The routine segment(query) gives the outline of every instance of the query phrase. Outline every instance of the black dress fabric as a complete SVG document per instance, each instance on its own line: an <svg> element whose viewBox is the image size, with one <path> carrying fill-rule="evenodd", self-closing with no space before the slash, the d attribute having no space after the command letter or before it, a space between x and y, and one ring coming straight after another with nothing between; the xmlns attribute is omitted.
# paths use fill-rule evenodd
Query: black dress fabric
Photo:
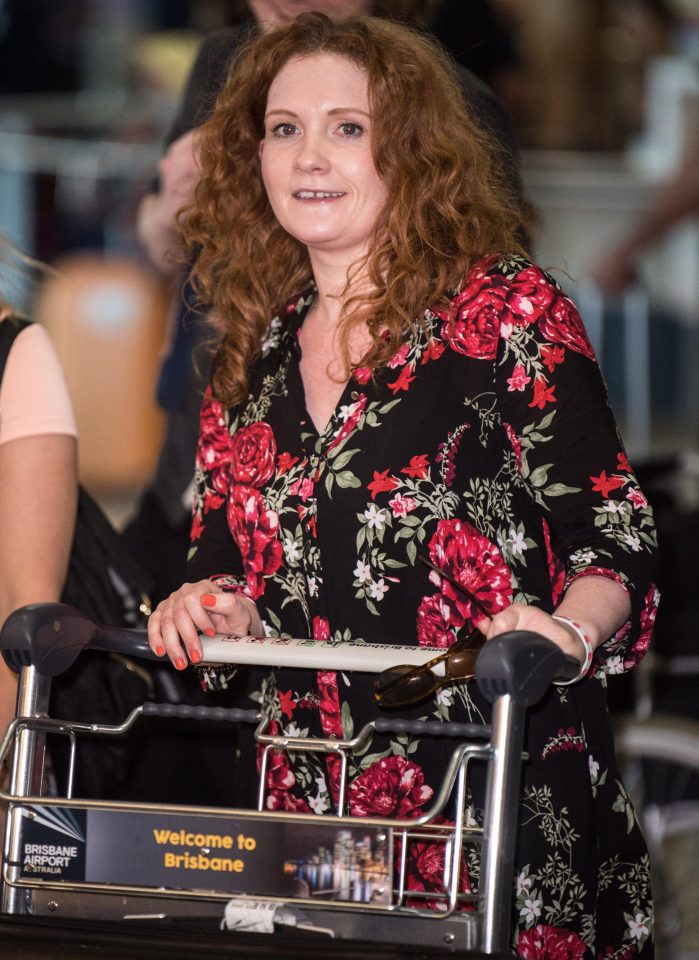
<svg viewBox="0 0 699 960"><path fill-rule="evenodd" d="M616 766L606 703L607 677L632 668L648 647L657 601L653 577L656 545L652 513L623 451L594 354L574 305L550 277L524 259L490 256L476 263L446 310L428 310L387 366L375 374L357 368L325 430L319 435L305 409L298 333L315 293L307 292L272 321L261 359L253 368L247 401L228 411L208 394L202 408L188 581L208 577L255 600L269 634L325 639L448 646L481 616L448 582L418 562L421 553L464 585L492 612L521 601L551 611L570 582L587 574L611 578L629 591L631 620L597 650L591 674L576 686L554 688L528 718L514 897L514 952L522 958L651 957L653 921L646 848ZM369 675L280 670L250 672L249 693L285 732L348 737L376 713ZM445 738L385 737L350 765L349 808L354 815L415 816L425 809L438 786L450 748ZM334 760L296 754L277 757L268 774L266 804L270 809L327 811L332 809L338 771ZM489 709L473 683L466 682L443 688L432 700L405 711L406 716L487 722ZM421 848L410 853L411 889L439 891L443 850ZM224 691L233 677L230 668L205 668L206 685ZM243 752L238 781L254 783L254 756ZM477 886L478 860L469 856L463 884ZM468 814L478 821L483 800L474 788Z"/></svg>

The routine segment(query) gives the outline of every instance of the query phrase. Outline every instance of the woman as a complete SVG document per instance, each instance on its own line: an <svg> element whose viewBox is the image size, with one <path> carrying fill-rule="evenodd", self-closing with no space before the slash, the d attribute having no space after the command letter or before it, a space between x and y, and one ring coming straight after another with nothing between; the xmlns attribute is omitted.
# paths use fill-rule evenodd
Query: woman
<svg viewBox="0 0 699 960"><path fill-rule="evenodd" d="M605 675L632 667L648 645L656 597L650 578L655 546L652 516L621 447L592 351L573 304L547 275L520 256L517 217L493 175L488 141L468 114L439 49L403 27L366 18L338 24L312 13L253 43L239 55L202 135L202 179L184 231L197 257L193 281L226 330L201 418L189 582L161 603L149 621L149 645L180 669L202 660L198 632L275 633L345 639L447 646L476 622L487 638L511 629L537 630L581 661L580 682L555 689L529 717L519 840L514 945L520 957L653 955L647 854L615 768L605 698ZM375 712L368 677L277 671L252 675L251 693L284 729L346 736ZM442 743L398 738L356 761L348 800L354 814L416 815L428 804L443 769ZM269 771L268 807L328 811L336 783L336 766L298 754ZM460 682L407 715L479 720L488 709L472 684ZM450 583L417 561L421 554L475 594L492 615L486 619ZM410 861L414 889L438 889L428 856ZM225 687L230 672L208 668L202 673L209 686Z"/></svg>
<svg viewBox="0 0 699 960"><path fill-rule="evenodd" d="M27 603L60 599L66 574L74 527L77 496L77 462L75 421L64 378L46 332L40 325L22 322L8 303L9 295L5 294L0 304L0 355L7 359L0 387L0 624L13 611ZM14 716L17 688L17 676L0 659L0 735ZM24 257L0 233L0 261L14 270L28 270L36 265Z"/></svg>

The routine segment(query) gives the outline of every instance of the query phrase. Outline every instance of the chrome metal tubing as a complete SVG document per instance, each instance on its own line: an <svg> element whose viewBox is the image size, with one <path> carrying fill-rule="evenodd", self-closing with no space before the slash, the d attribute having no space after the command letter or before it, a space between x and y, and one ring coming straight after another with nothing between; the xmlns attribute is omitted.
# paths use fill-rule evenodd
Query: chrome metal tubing
<svg viewBox="0 0 699 960"><path fill-rule="evenodd" d="M28 726L14 734L20 721L25 718L35 718L47 712L50 688L50 679L41 675L34 666L26 666L20 672L18 690L16 718L2 743L3 755L8 751L10 742L15 742L12 758L9 793L17 798L41 793L42 787L45 745L45 735L39 730ZM19 914L25 912L25 902L21 893L9 882L19 876L19 864L21 856L20 820L9 806L4 841L4 861L7 865L8 883L2 886L2 912Z"/></svg>
<svg viewBox="0 0 699 960"><path fill-rule="evenodd" d="M481 852L481 865L480 892L482 927L482 949L485 954L507 953L509 948L510 922L516 830L516 811L520 784L525 708L517 705L510 695L503 695L495 701L493 708L491 744L494 752L493 762L488 765L483 841Z"/></svg>

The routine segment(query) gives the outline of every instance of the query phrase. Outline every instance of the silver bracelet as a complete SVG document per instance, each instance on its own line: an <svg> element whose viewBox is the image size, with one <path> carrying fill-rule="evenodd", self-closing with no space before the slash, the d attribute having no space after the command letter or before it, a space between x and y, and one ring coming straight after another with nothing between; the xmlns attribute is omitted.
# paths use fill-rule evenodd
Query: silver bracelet
<svg viewBox="0 0 699 960"><path fill-rule="evenodd" d="M579 638L584 648L585 654L578 673L571 679L567 680L553 681L557 686L565 686L577 683L587 675L592 664L593 660L594 650L591 642L580 624L568 617L560 615L552 614L553 619L566 624L572 628Z"/></svg>

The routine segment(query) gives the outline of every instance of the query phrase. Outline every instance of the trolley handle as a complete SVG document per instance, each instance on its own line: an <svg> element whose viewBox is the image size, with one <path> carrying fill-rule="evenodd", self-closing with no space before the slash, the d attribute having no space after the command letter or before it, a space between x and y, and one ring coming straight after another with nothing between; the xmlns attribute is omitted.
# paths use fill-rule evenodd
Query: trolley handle
<svg viewBox="0 0 699 960"><path fill-rule="evenodd" d="M517 704L526 707L531 707L543 698L553 682L571 680L577 675L580 665L576 659L564 653L556 644L539 634L529 631L511 631L492 638L480 650L476 663L476 678L482 693L491 702L501 695L510 695Z"/></svg>
<svg viewBox="0 0 699 960"><path fill-rule="evenodd" d="M0 644L5 663L17 673L22 667L34 666L41 675L51 677L61 674L72 666L84 649L88 647L144 659L158 660L157 656L149 649L146 630L96 625L85 613L67 604L50 602L25 605L9 615L0 632Z"/></svg>
<svg viewBox="0 0 699 960"><path fill-rule="evenodd" d="M261 715L257 710L251 709L199 706L183 704L155 703L148 701L142 705L142 716L149 717L206 720L239 723L258 724L261 719Z"/></svg>
<svg viewBox="0 0 699 960"><path fill-rule="evenodd" d="M454 737L462 739L479 738L487 739L490 735L490 727L478 724L421 720L403 720L391 717L379 717L374 722L374 728L376 733L412 734L422 736Z"/></svg>

